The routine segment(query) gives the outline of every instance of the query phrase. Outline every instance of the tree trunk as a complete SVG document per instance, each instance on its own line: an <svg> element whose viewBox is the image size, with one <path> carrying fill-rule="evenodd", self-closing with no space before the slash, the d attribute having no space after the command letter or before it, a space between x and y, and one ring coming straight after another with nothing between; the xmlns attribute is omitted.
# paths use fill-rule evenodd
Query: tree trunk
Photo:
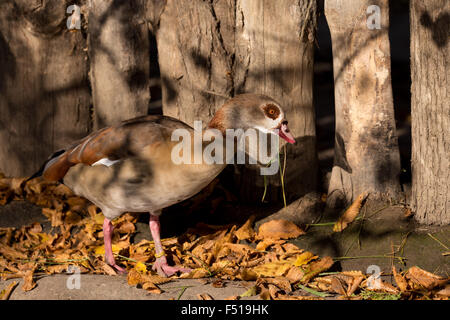
<svg viewBox="0 0 450 320"><path fill-rule="evenodd" d="M296 145L287 145L287 161L285 176L285 187L288 198L295 198L316 189L318 168L316 152L316 138L312 88L313 78L313 59L316 19L316 0L300 1L284 0L280 1L262 0L238 0L236 11L236 30L235 93L252 92L266 94L278 101L286 113L290 128L296 140ZM259 174L259 169L252 165L238 166L238 185L244 198L251 201L260 201L264 188L264 179ZM282 200L279 174L268 177L269 188L265 198L269 200Z"/></svg>
<svg viewBox="0 0 450 320"><path fill-rule="evenodd" d="M163 104L163 110L164 114L180 119L192 126L195 120L202 120L205 127L216 111L233 93L233 79L232 74L234 35L233 31L234 19L234 0L204 1L198 0L188 1L168 0L160 19L159 27L156 31L162 84Z"/></svg>
<svg viewBox="0 0 450 320"><path fill-rule="evenodd" d="M327 206L333 208L345 206L351 202L360 194L364 192L370 193L371 198L398 198L400 190L399 181L400 161L394 114L390 69L390 46L388 36L389 21L388 0L371 1L367 0L325 0L325 13L331 34L332 42L335 94L336 125L335 142L335 157L328 192Z"/></svg>
<svg viewBox="0 0 450 320"><path fill-rule="evenodd" d="M145 18L146 10L146 0L119 1L109 0L90 0L88 8L89 12L88 27L89 54L91 65L90 78L91 82L94 110L94 128L96 129L138 116L147 114L150 99L149 76L149 52L148 29Z"/></svg>
<svg viewBox="0 0 450 320"><path fill-rule="evenodd" d="M313 45L315 22L315 0L299 2L289 1L250 0L242 1L223 0L215 1L180 1L168 0L159 21L159 27L156 31L163 92L163 113L178 118L192 125L194 120L202 120L205 126L216 111L228 98L240 93L250 92L267 94L280 102L287 114L291 131L295 133L298 143L293 147L289 146L286 177L286 189L292 195L304 194L316 188L317 160L316 162L314 111L312 104L312 87ZM260 202L264 187L263 177L259 176L259 170L251 166L236 166L238 174L236 184L243 199ZM267 200L280 199L280 179L278 174L268 180L276 190L267 194Z"/></svg>
<svg viewBox="0 0 450 320"><path fill-rule="evenodd" d="M81 30L69 31L66 26L67 15L66 8L73 3L69 1L52 0L36 1L15 0L0 2L0 169L10 176L26 176L32 174L52 152L89 133L90 127L90 118L89 111L91 102L88 83L88 70L85 50L85 42Z"/></svg>
<svg viewBox="0 0 450 320"><path fill-rule="evenodd" d="M436 0L422 1L412 0L410 4L411 36L411 53L412 97L411 101L412 131L412 210L415 214L415 218L421 223L442 225L450 223L450 130L449 75L450 53L449 43L450 17L450 2L443 0Z"/></svg>

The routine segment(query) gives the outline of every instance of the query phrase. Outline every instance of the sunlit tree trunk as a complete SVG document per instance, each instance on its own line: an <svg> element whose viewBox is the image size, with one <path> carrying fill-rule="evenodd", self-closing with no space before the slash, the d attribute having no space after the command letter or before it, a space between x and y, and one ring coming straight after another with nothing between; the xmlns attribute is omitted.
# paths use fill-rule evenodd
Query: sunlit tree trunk
<svg viewBox="0 0 450 320"><path fill-rule="evenodd" d="M332 37L333 64L334 72L336 122L335 145L335 157L328 192L327 206L334 208L344 206L351 202L361 193L368 192L372 198L398 198L400 190L399 179L400 161L394 114L392 90L391 85L390 46L388 36L389 21L388 0L373 1L365 0L325 0L325 13Z"/></svg>
<svg viewBox="0 0 450 320"><path fill-rule="evenodd" d="M450 223L450 97L449 91L450 87L450 49L449 40L450 2L443 0L430 0L424 1L412 0L410 4L411 30L411 60L412 94L411 101L412 131L412 210L415 214L415 218L421 223L442 225Z"/></svg>

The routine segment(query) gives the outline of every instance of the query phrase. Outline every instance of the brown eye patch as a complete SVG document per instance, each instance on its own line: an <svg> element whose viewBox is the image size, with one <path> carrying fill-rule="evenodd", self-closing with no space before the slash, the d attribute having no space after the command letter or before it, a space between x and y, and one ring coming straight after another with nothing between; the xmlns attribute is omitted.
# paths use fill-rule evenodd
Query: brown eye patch
<svg viewBox="0 0 450 320"><path fill-rule="evenodd" d="M278 118L280 114L280 110L276 105L272 104L268 104L264 106L263 109L266 116L272 119L276 119Z"/></svg>

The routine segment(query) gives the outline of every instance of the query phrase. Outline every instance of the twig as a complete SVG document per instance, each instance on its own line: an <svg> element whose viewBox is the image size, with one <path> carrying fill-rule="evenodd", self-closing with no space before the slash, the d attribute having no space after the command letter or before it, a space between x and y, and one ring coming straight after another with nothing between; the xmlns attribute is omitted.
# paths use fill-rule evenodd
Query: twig
<svg viewBox="0 0 450 320"><path fill-rule="evenodd" d="M122 259L136 263L140 263L139 262L149 266L150 266L154 265L151 263L147 263L140 261L138 261L134 259L120 255L121 254L116 254L116 256Z"/></svg>
<svg viewBox="0 0 450 320"><path fill-rule="evenodd" d="M443 247L447 250L450 250L448 247L439 240L432 235L431 233L427 233L429 237L430 237L437 242Z"/></svg>
<svg viewBox="0 0 450 320"><path fill-rule="evenodd" d="M177 298L177 300L180 300L181 297L186 290L189 286L186 286L182 287L182 288Z"/></svg>
<svg viewBox="0 0 450 320"><path fill-rule="evenodd" d="M301 289L311 294L321 297L329 297L330 295L324 292L320 292L312 289L300 284L296 285Z"/></svg>
<svg viewBox="0 0 450 320"><path fill-rule="evenodd" d="M284 144L284 157L283 166L283 170L280 169L280 177L282 188L283 200L285 209L287 206L286 201L285 190L284 181L284 177L286 166L286 144ZM281 162L280 159L280 155L278 152L278 159L279 163Z"/></svg>
<svg viewBox="0 0 450 320"><path fill-rule="evenodd" d="M344 260L355 259L374 258L389 258L399 259L400 261L407 260L405 257L397 257L390 255L371 255L367 256L356 256L344 257L346 256L340 257L336 257L332 259L335 260Z"/></svg>

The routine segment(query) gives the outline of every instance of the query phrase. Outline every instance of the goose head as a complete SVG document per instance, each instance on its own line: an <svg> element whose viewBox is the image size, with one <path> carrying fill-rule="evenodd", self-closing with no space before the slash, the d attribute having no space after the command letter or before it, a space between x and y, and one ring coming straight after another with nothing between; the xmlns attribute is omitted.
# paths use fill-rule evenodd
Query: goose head
<svg viewBox="0 0 450 320"><path fill-rule="evenodd" d="M281 107L276 101L269 97L261 94L248 93L235 96L227 101L216 113L210 122L208 127L217 129L221 131L225 134L226 129L247 129L252 128L268 134L275 134L287 142L292 144L296 142L289 129L287 120L284 112Z"/></svg>

